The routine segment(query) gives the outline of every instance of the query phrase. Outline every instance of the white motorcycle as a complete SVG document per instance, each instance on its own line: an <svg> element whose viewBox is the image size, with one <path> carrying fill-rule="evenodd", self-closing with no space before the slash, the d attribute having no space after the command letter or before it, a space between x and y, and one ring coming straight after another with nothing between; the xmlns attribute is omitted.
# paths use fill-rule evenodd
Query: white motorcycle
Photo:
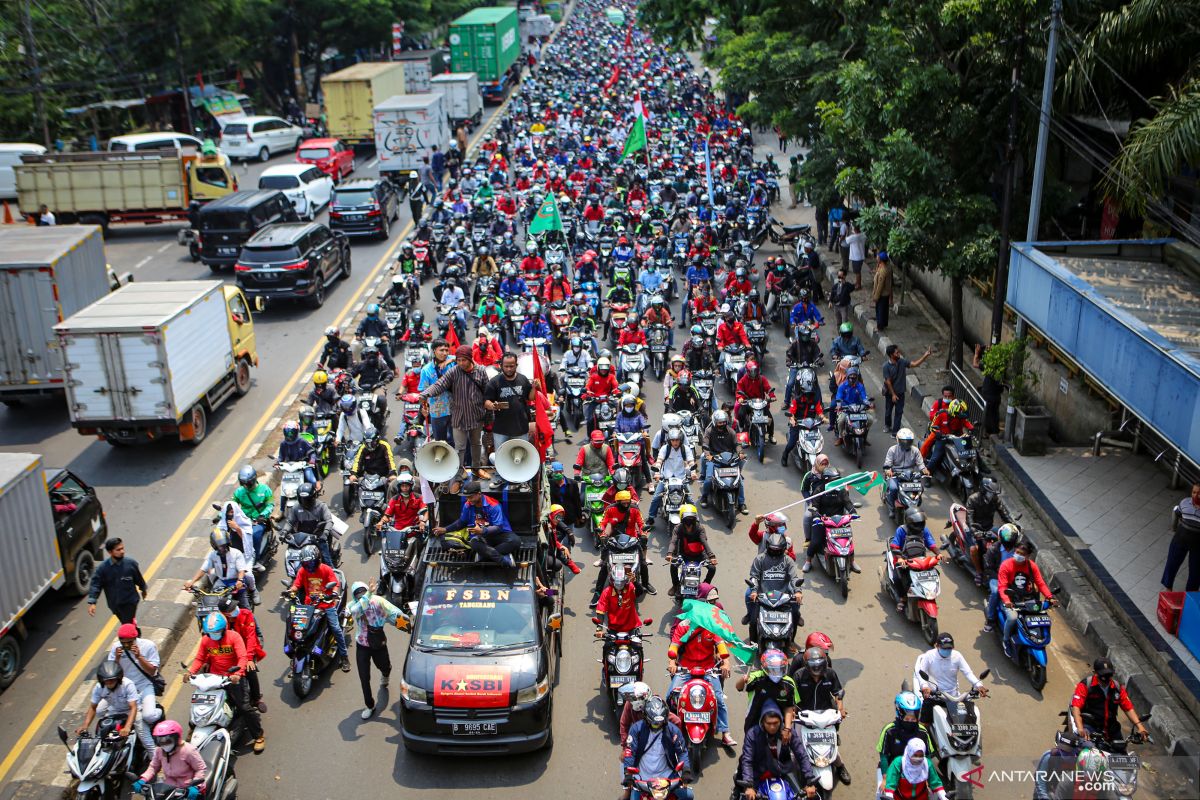
<svg viewBox="0 0 1200 800"><path fill-rule="evenodd" d="M944 776L947 792L957 800L972 800L974 786L967 774L976 768L980 762L982 754L981 720L976 701L981 697L979 690L973 687L961 694L952 694L941 689L935 685L934 691L924 702L933 703L931 736L935 747L939 773ZM991 670L985 669L979 676L980 680L986 679ZM919 673L922 680L929 681L929 675L923 671Z"/></svg>
<svg viewBox="0 0 1200 800"><path fill-rule="evenodd" d="M802 740L817 779L818 790L823 798L829 797L837 780L833 768L839 754L837 725L841 720L841 716L837 708L820 711L799 710L796 715L796 721L800 726Z"/></svg>
<svg viewBox="0 0 1200 800"><path fill-rule="evenodd" d="M283 462L276 465L280 473L279 500L279 509L281 518L286 518L289 505L296 502L298 488L306 481L305 471L309 464L303 461L293 461L291 462Z"/></svg>

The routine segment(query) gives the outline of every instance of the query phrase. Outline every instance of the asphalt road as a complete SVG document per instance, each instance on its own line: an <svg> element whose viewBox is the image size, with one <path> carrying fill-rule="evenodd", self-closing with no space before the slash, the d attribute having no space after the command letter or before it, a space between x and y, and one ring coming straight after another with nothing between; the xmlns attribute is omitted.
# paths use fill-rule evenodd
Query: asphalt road
<svg viewBox="0 0 1200 800"><path fill-rule="evenodd" d="M125 538L128 554L147 567L232 455L265 438L259 419L271 427L276 414L266 414L281 388L292 380L304 357L328 325L340 325L357 311L361 298L345 312L346 303L356 297L381 259L392 257L411 216L405 201L389 242L353 239L352 278L332 286L324 308L314 311L300 304L275 304L255 318L260 366L253 371L253 388L246 397L230 400L210 420L210 432L203 445L191 449L173 440L120 450L92 437L83 437L70 426L64 402L55 399L16 407L0 406L0 450L42 453L46 465L67 466L96 488L107 515L110 533ZM25 664L12 688L0 694L0 753L8 752L71 666L90 644L104 617L88 618L85 603L50 593L24 617L30 636L23 644ZM181 225L113 226L105 243L107 259L118 274L132 272L136 281L196 280L216 277L204 263L193 263L175 238ZM267 163L237 164L240 185L252 188L264 167L292 161L293 153L279 154ZM359 158L354 177L378 174L372 155ZM232 272L225 271L219 277L232 283ZM495 107L486 108L485 123L495 112Z"/></svg>
<svg viewBox="0 0 1200 800"><path fill-rule="evenodd" d="M616 728L598 684L599 667L587 605L595 573L593 549L575 555L585 570L569 581L561 674L554 695L554 750L507 758L464 759L421 756L405 752L399 731L398 680L408 636L391 630L392 682L373 719L363 722L357 673L330 672L303 704L292 694L281 649L284 628L273 590L259 614L269 655L263 666L263 682L270 711L265 717L268 745L263 755L243 755L237 765L240 798L339 797L350 787L396 787L460 792L481 790L496 798L523 798L562 793L581 798L612 798L619 794L620 764ZM835 643L833 664L846 687L849 716L842 727L842 755L854 778L853 789L839 789L841 796L867 796L875 771L875 746L880 728L893 717L892 702L902 680L911 676L914 658L926 649L919 627L902 619L880 591L878 573L884 541L894 529L883 523L877 492L864 499L855 531L862 575L853 575L847 600L818 568L809 574L805 589L803 636L816 629L828 633ZM984 796L998 798L1030 797L1031 784L1003 780L996 771L1029 769L1050 745L1074 684L1093 657L1056 615L1048 683L1042 696L1030 688L1027 677L1004 658L992 635L981 633L983 594L955 566L944 568L940 627L955 634L957 644L977 673L990 666L991 697L980 702L984 747ZM716 581L735 624L741 616L743 579L757 548L746 537L751 517L740 517L731 532L702 509L719 562ZM647 680L656 691L666 690L665 654L674 604L665 594L670 582L662 557L668 539L664 522L652 536L652 578L660 593L642 603L642 613L653 617L655 637L647 642ZM769 449L764 465L752 460L746 466L747 501L752 513L764 513L798 499L799 473L781 468L783 420L779 417L781 443ZM697 788L698 797L728 797L737 754L710 747ZM363 556L360 527L352 521L342 560L348 582L378 575L377 557ZM926 496L930 527L939 533L951 499L936 485ZM746 703L730 684L729 708L733 735L741 742ZM652 421L661 419L661 385L651 380L646 388ZM773 384L782 388L782 358L769 354L765 371ZM870 452L870 467L881 464L888 441L877 431ZM187 718L186 686L170 710L178 719ZM880 386L877 362L866 361L867 387ZM558 443L559 460L570 464L576 447ZM839 451L832 451L833 462L847 474L853 467ZM784 344L780 329L772 330L770 346L777 354ZM1141 796L1155 796L1153 775L1146 773ZM799 508L788 510L799 535ZM327 498L336 509L337 493Z"/></svg>

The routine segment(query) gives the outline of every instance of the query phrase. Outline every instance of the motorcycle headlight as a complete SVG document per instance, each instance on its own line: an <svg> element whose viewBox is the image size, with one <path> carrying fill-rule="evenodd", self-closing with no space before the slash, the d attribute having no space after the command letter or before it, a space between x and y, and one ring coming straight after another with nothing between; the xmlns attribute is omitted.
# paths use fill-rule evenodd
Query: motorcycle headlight
<svg viewBox="0 0 1200 800"><path fill-rule="evenodd" d="M549 688L549 682L548 678L544 678L533 686L518 691L516 698L516 705L528 704L536 702L548 694Z"/></svg>
<svg viewBox="0 0 1200 800"><path fill-rule="evenodd" d="M400 687L400 691L402 698L412 706L423 705L428 705L428 694L425 689L415 686L402 679Z"/></svg>
<svg viewBox="0 0 1200 800"><path fill-rule="evenodd" d="M695 709L701 709L705 706L706 700L706 693L704 687L697 684L690 687L688 693L688 701L691 707Z"/></svg>
<svg viewBox="0 0 1200 800"><path fill-rule="evenodd" d="M633 667L633 660L630 651L626 649L621 649L615 653L612 661L614 670L622 674L629 673Z"/></svg>

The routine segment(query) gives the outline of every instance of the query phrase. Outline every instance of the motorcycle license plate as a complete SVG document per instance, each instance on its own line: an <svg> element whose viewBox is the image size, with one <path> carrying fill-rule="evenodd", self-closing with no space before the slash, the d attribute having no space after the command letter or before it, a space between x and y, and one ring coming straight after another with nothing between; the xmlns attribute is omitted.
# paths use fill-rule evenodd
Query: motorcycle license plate
<svg viewBox="0 0 1200 800"><path fill-rule="evenodd" d="M1137 769L1140 765L1139 757L1131 754L1107 754L1108 770L1124 770Z"/></svg>
<svg viewBox="0 0 1200 800"><path fill-rule="evenodd" d="M1050 618L1046 615L1033 615L1031 616L1027 616L1022 618L1026 625L1031 626L1046 626L1050 625Z"/></svg>
<svg viewBox="0 0 1200 800"><path fill-rule="evenodd" d="M900 490L907 492L914 492L921 491L923 487L920 482L907 482L900 485Z"/></svg>
<svg viewBox="0 0 1200 800"><path fill-rule="evenodd" d="M217 695L213 694L193 694L191 700L192 704L214 704L217 699Z"/></svg>
<svg viewBox="0 0 1200 800"><path fill-rule="evenodd" d="M614 564L631 564L635 562L637 556L633 553L615 553L610 556L610 561Z"/></svg>
<svg viewBox="0 0 1200 800"><path fill-rule="evenodd" d="M773 625L786 624L791 621L791 616L790 612L782 611L769 610L762 612L761 618L764 623Z"/></svg>
<svg viewBox="0 0 1200 800"><path fill-rule="evenodd" d="M704 723L706 724L711 722L711 712L685 711L683 715L683 723Z"/></svg>
<svg viewBox="0 0 1200 800"><path fill-rule="evenodd" d="M977 731L977 725L966 723L952 723L950 727L953 735L959 736L973 734Z"/></svg>
<svg viewBox="0 0 1200 800"><path fill-rule="evenodd" d="M836 732L823 730L805 731L805 739L809 744L816 745L832 745L836 743Z"/></svg>
<svg viewBox="0 0 1200 800"><path fill-rule="evenodd" d="M843 526L826 531L828 536L837 537L845 537L851 535L851 528L848 526Z"/></svg>
<svg viewBox="0 0 1200 800"><path fill-rule="evenodd" d="M452 735L459 736L473 736L496 735L498 731L496 722L464 722L460 723L452 723Z"/></svg>
<svg viewBox="0 0 1200 800"><path fill-rule="evenodd" d="M719 468L715 470L716 476L722 478L737 478L740 474L740 470L736 468Z"/></svg>
<svg viewBox="0 0 1200 800"><path fill-rule="evenodd" d="M757 424L761 423L764 424L768 422L768 418L764 413L760 412L754 412L751 417L751 424Z"/></svg>
<svg viewBox="0 0 1200 800"><path fill-rule="evenodd" d="M636 675L629 674L631 675L609 675L609 685L613 688L626 684L634 682L636 679Z"/></svg>
<svg viewBox="0 0 1200 800"><path fill-rule="evenodd" d="M851 414L847 416L850 423L859 425L864 424L868 421L869 417L863 414Z"/></svg>
<svg viewBox="0 0 1200 800"><path fill-rule="evenodd" d="M217 249L219 255L236 255L237 251L237 247L218 247Z"/></svg>
<svg viewBox="0 0 1200 800"><path fill-rule="evenodd" d="M384 496L383 492L375 491L362 491L360 494L360 501L366 503L381 502Z"/></svg>

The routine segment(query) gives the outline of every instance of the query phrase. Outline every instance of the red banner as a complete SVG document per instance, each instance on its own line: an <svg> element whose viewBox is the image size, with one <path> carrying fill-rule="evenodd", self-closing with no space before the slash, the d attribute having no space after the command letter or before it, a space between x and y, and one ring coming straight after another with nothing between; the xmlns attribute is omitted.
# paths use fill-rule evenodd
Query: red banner
<svg viewBox="0 0 1200 800"><path fill-rule="evenodd" d="M511 676L509 668L493 665L464 665L449 664L436 666L434 685L434 705L451 708L495 708L509 706Z"/></svg>

